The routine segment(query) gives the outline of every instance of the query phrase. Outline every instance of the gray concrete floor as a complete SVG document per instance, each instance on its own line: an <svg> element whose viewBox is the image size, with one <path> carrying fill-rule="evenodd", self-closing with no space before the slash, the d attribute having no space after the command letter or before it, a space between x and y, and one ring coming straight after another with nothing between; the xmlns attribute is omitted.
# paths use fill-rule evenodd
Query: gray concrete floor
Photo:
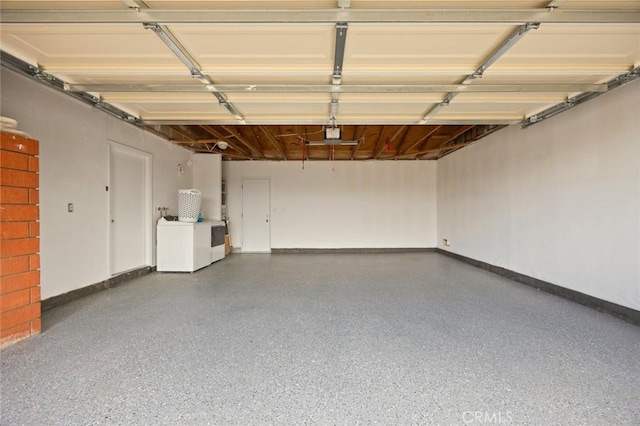
<svg viewBox="0 0 640 426"><path fill-rule="evenodd" d="M44 333L1 351L1 423L35 425L72 424L514 424L640 424L640 328L601 313L527 287L433 252L421 254L309 255L235 255L194 274L153 274L44 313Z"/></svg>

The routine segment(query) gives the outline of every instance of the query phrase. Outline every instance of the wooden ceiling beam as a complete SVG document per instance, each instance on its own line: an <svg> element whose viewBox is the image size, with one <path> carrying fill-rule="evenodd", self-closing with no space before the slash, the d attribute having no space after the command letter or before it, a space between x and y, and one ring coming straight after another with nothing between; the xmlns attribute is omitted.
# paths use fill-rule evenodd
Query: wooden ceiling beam
<svg viewBox="0 0 640 426"><path fill-rule="evenodd" d="M216 151L211 151L208 147L206 140L195 141L197 142L189 141L185 141L171 140L168 142L178 145L189 145L189 149L190 148L197 152L208 153L213 153L222 155L224 157L235 158L243 160L250 160L253 158L249 155L238 154L220 150ZM199 147L193 145L202 145L205 147Z"/></svg>
<svg viewBox="0 0 640 426"><path fill-rule="evenodd" d="M401 149L399 154L402 155L406 154L413 149L420 145L429 138L436 133L442 128L442 124L434 127L424 135L416 141L409 146L407 147L403 147L403 149Z"/></svg>
<svg viewBox="0 0 640 426"><path fill-rule="evenodd" d="M275 137L265 126L262 125L258 126L258 127L272 144L280 154L283 160L288 160L288 159L287 155L282 146L278 142Z"/></svg>
<svg viewBox="0 0 640 426"><path fill-rule="evenodd" d="M305 144L306 138L306 134L303 127L302 131L299 125L295 125L294 131L296 134L297 143L301 146L301 158L304 158L305 149L306 151L306 160L311 160L311 147Z"/></svg>
<svg viewBox="0 0 640 426"><path fill-rule="evenodd" d="M474 142L491 134L508 126L505 125L491 125L489 126L475 126L472 130L473 134L471 138L463 141L454 140L452 145L450 147L457 145L458 143L469 142ZM456 149L446 150L440 152L435 158L437 160L455 151L457 148ZM469 133L465 133L465 134L461 136L465 136Z"/></svg>
<svg viewBox="0 0 640 426"><path fill-rule="evenodd" d="M174 125L169 125L168 127L175 132L180 134L190 140L194 141L198 140L197 139L193 134L182 129L178 126Z"/></svg>
<svg viewBox="0 0 640 426"><path fill-rule="evenodd" d="M472 125L466 125L458 129L452 134L447 136L447 139L438 145L438 148L442 147L453 141L460 136L461 136L465 133L476 126Z"/></svg>
<svg viewBox="0 0 640 426"><path fill-rule="evenodd" d="M466 125L468 126L463 126L452 134L453 135L448 136L446 140L438 145L437 149L443 148L444 151L448 148L444 145L446 145L452 141L455 141L455 139L462 135L471 129L475 127L474 125ZM432 153L427 153L430 154Z"/></svg>
<svg viewBox="0 0 640 426"><path fill-rule="evenodd" d="M209 126L203 125L198 125L199 129L200 128L211 135L217 137L217 135L210 130Z"/></svg>
<svg viewBox="0 0 640 426"><path fill-rule="evenodd" d="M392 144L395 139L404 131L409 127L406 125L402 125L396 132L392 137L385 140L383 144L379 144L373 157L373 159L377 159L381 155L385 148L388 140L389 144Z"/></svg>
<svg viewBox="0 0 640 426"><path fill-rule="evenodd" d="M145 129L175 144L180 145L195 152L213 152L221 154L229 159L246 160L289 160L291 156L301 154L307 148L304 144L306 140L316 134L315 126L298 125L292 127L289 131L297 136L296 147L289 150L284 139L278 140L277 130L283 131L281 126L249 126L248 133L241 134L234 126L226 125L217 126L203 125L196 126L212 136L212 138L197 138L195 134L177 125L167 125L160 128L146 126ZM366 159L387 159L391 160L412 158L427 159L438 159L487 135L486 126L465 125L457 127L452 134L443 134L442 129L449 126L439 125L425 129L427 132L415 141L406 140L413 132L413 126L404 125L400 126L379 126L378 137L371 141L367 146L373 145L374 150L367 149ZM320 147L314 151L314 158L333 160L337 158L355 160L365 144L364 138L371 129L371 125L362 125L347 127L345 135L359 141L357 145L350 147L339 147L327 146L326 152ZM208 144L214 144L221 141L226 141L233 152L212 149ZM399 141L393 154L383 155L388 139L390 142ZM183 136L185 140L170 140L167 131L172 131ZM435 142L437 146L430 148L424 145ZM261 137L266 138L269 142L258 143ZM491 129L498 129L505 126L487 126ZM256 143L250 142L252 135ZM342 154L336 156L336 151ZM311 157L309 151L306 156Z"/></svg>
<svg viewBox="0 0 640 426"><path fill-rule="evenodd" d="M214 137L219 138L215 141L223 141L228 143L228 136L227 138L221 137L223 136L221 133L213 131L213 130L210 126L206 125L198 125L198 127L205 131L207 133ZM231 144L229 144L229 146L236 150L238 150L239 149Z"/></svg>
<svg viewBox="0 0 640 426"><path fill-rule="evenodd" d="M246 129L251 135L251 136L255 142L256 149L261 153L262 157L267 158L268 158L265 153L265 150L261 143L260 138L260 136L256 133L255 128L256 130L255 126L245 126L244 129ZM240 134L244 137L241 133Z"/></svg>
<svg viewBox="0 0 640 426"><path fill-rule="evenodd" d="M247 148L248 148L254 158L266 158L263 152L257 148L249 142L238 132L232 127L225 125L220 126L232 135L242 144Z"/></svg>
<svg viewBox="0 0 640 426"><path fill-rule="evenodd" d="M454 149L458 149L470 145L476 141L467 142L454 145L450 145L445 147L440 147L423 150L415 153L401 154L388 158L390 159L397 159L409 157L421 157L432 153L436 153L447 150Z"/></svg>
<svg viewBox="0 0 640 426"><path fill-rule="evenodd" d="M365 140L365 137L368 127L367 125L364 125L362 131L360 135L357 139L355 139L359 141L357 145L356 144L352 150L351 156L350 160L354 160L358 150L360 146L364 144Z"/></svg>
<svg viewBox="0 0 640 426"><path fill-rule="evenodd" d="M416 147L417 151L420 151L428 149L429 145L432 141L438 146L437 140L442 139L446 139L450 136L446 135L442 135L448 126L441 125L437 127L437 131L433 133Z"/></svg>
<svg viewBox="0 0 640 426"><path fill-rule="evenodd" d="M381 131L378 139L376 142L375 146L374 151L370 159L376 159L384 149L386 143L386 139L389 139L384 137L384 130L388 127L383 126L382 131Z"/></svg>
<svg viewBox="0 0 640 426"><path fill-rule="evenodd" d="M385 130L389 128L391 126L386 126L382 125L381 129L375 144L374 146L374 150L370 158L368 159L373 159L376 157L377 153L382 151L384 149L385 139Z"/></svg>
<svg viewBox="0 0 640 426"><path fill-rule="evenodd" d="M200 125L201 129L202 128L210 134L223 141L227 142L229 146L244 156L250 159L252 154L243 147L242 148L233 142L229 142L230 135L225 135L220 132L214 128L210 126L206 126Z"/></svg>
<svg viewBox="0 0 640 426"><path fill-rule="evenodd" d="M444 145L445 145L458 137L462 135L474 127L476 127L473 125L466 125L468 126L463 126L452 134L449 138L438 146L440 147Z"/></svg>
<svg viewBox="0 0 640 426"><path fill-rule="evenodd" d="M405 126L405 129L403 133L402 132L402 136L399 140L397 144L397 149L395 150L395 154L399 154L400 150L400 145L403 144L403 143L408 136L411 130L411 126ZM392 139L392 143L393 145L393 141Z"/></svg>
<svg viewBox="0 0 640 426"><path fill-rule="evenodd" d="M280 125L275 126L277 133L276 135L272 134L276 140L280 138L282 148L286 159L289 159L290 155L291 155L286 142L284 134L281 124Z"/></svg>

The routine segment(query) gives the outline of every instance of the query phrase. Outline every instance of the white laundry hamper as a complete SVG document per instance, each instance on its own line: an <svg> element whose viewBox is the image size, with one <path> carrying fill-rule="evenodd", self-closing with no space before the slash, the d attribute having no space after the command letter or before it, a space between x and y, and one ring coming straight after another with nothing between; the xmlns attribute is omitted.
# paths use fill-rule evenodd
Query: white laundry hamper
<svg viewBox="0 0 640 426"><path fill-rule="evenodd" d="M185 190L179 190L178 209L178 220L182 222L190 222L194 223L198 221L202 200L202 192L196 189L187 189Z"/></svg>

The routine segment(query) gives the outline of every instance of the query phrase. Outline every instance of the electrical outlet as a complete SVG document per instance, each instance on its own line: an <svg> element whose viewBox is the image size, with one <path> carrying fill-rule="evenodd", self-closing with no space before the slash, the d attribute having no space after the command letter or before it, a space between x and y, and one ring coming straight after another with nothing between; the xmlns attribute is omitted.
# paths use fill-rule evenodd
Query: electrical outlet
<svg viewBox="0 0 640 426"><path fill-rule="evenodd" d="M443 239L443 245L445 246L449 246L451 245L449 240L447 239Z"/></svg>

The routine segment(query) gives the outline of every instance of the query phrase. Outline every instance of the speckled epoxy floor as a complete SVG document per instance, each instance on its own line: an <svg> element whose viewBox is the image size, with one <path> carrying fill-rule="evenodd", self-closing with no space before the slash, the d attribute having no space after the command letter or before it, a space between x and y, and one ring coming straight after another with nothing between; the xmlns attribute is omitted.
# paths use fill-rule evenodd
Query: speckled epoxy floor
<svg viewBox="0 0 640 426"><path fill-rule="evenodd" d="M44 333L1 351L1 423L9 425L100 424L444 424L640 424L640 328L593 310L535 290L436 253L415 254L301 255L235 255L194 274L154 274L44 313Z"/></svg>

